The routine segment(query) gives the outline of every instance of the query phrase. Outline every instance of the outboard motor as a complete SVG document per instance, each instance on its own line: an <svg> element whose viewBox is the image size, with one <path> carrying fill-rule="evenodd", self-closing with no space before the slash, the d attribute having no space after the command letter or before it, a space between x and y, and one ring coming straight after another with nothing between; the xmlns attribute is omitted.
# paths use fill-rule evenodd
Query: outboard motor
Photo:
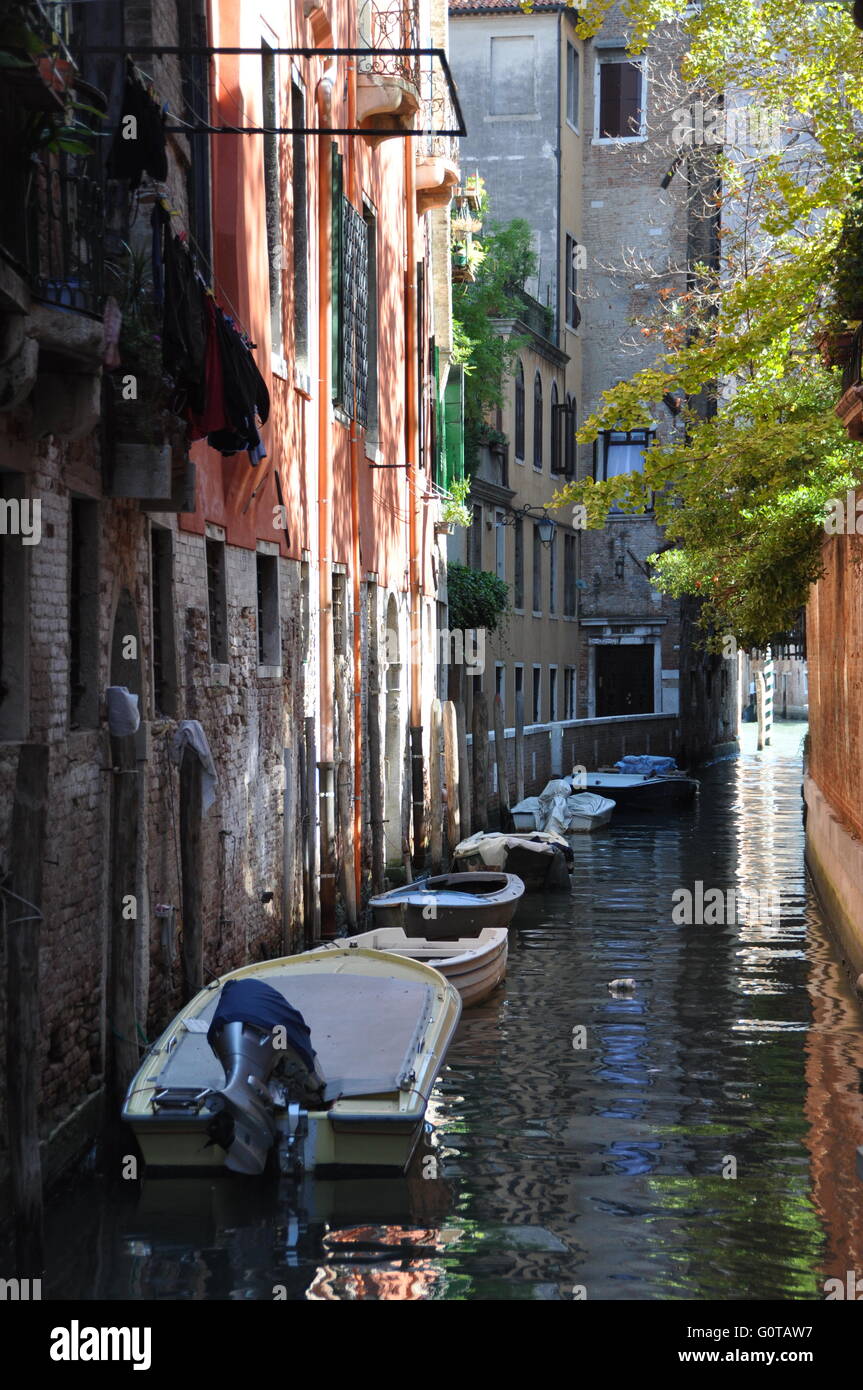
<svg viewBox="0 0 863 1390"><path fill-rule="evenodd" d="M275 1138L274 1099L269 1082L278 1080L285 1100L298 1101L305 1106L322 1104L325 1082L311 1043L310 1031L300 1013L275 989L261 980L229 980L223 988L206 1038L225 1070L225 1088L212 1094L208 1107L216 1113L210 1134L226 1151L225 1167L244 1174L255 1175L262 1173Z"/></svg>

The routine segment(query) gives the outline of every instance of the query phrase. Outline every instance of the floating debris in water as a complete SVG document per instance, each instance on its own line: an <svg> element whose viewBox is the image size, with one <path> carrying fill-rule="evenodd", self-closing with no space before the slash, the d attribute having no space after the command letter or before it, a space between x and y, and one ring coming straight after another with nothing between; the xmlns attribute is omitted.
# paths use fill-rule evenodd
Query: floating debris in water
<svg viewBox="0 0 863 1390"><path fill-rule="evenodd" d="M632 978L618 978L608 982L608 989L612 994L631 993L635 991L636 987L636 981Z"/></svg>

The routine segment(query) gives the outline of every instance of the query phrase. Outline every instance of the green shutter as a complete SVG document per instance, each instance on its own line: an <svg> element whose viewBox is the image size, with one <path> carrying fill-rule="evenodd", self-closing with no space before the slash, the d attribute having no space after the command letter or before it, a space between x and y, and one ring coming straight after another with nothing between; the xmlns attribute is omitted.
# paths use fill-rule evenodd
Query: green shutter
<svg viewBox="0 0 863 1390"><path fill-rule="evenodd" d="M464 462L464 376L462 368L451 366L444 394L444 413L446 464L444 486L449 489L453 481L462 479L465 473Z"/></svg>
<svg viewBox="0 0 863 1390"><path fill-rule="evenodd" d="M332 374L332 399L341 404L343 399L343 340L344 328L342 259L343 219L343 194L342 159L337 143L332 141L331 212L332 291L331 304Z"/></svg>

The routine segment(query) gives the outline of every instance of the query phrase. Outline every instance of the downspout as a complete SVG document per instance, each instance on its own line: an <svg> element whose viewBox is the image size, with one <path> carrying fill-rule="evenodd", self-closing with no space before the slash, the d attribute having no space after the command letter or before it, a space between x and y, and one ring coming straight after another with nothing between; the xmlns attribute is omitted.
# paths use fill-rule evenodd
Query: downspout
<svg viewBox="0 0 863 1390"><path fill-rule="evenodd" d="M335 935L335 809L333 725L332 534L332 502L333 480L330 396L332 374L330 320L332 291L331 204L332 197L330 140L325 133L332 125L332 106L337 67L335 59L330 59L316 88L319 125L322 132L318 142L318 237L319 259L318 334L319 388L318 412L318 510L320 738L319 758L320 916L322 937Z"/></svg>
<svg viewBox="0 0 863 1390"><path fill-rule="evenodd" d="M347 902L348 922L355 928L361 899L362 841L362 755L363 751L361 617L360 550L359 443L357 422L352 420L350 437L351 535L353 671L353 731L354 735L353 790L353 903ZM356 63L351 59L348 64L348 125L352 130L357 128L356 105ZM347 143L349 166L349 187L355 206L359 207L360 191L356 177L355 137L349 136Z"/></svg>
<svg viewBox="0 0 863 1390"><path fill-rule="evenodd" d="M417 373L418 351L417 333L415 156L412 138L404 140L404 172L406 224L405 329L406 369L405 450L409 531L410 696L411 799L415 857L422 854L423 822L422 789L423 781L422 739L422 622L418 514L418 388Z"/></svg>

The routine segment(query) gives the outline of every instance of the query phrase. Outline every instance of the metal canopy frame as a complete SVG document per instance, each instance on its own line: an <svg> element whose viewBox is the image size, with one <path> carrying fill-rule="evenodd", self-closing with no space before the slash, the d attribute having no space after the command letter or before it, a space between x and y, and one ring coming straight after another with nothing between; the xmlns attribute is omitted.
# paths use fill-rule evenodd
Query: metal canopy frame
<svg viewBox="0 0 863 1390"><path fill-rule="evenodd" d="M266 49L267 55L306 58L347 57L351 58L408 57L437 59L446 81L449 98L459 126L455 129L426 127L406 129L402 127L382 128L303 126L247 127L184 123L164 126L165 132L189 135L212 134L256 135L356 135L367 134L408 138L415 136L435 136L465 137L467 132L456 89L444 49L437 48L338 48L282 47L278 46ZM199 57L210 58L215 56L262 57L262 48L161 45L101 46L87 45L88 53L101 56L136 57Z"/></svg>

